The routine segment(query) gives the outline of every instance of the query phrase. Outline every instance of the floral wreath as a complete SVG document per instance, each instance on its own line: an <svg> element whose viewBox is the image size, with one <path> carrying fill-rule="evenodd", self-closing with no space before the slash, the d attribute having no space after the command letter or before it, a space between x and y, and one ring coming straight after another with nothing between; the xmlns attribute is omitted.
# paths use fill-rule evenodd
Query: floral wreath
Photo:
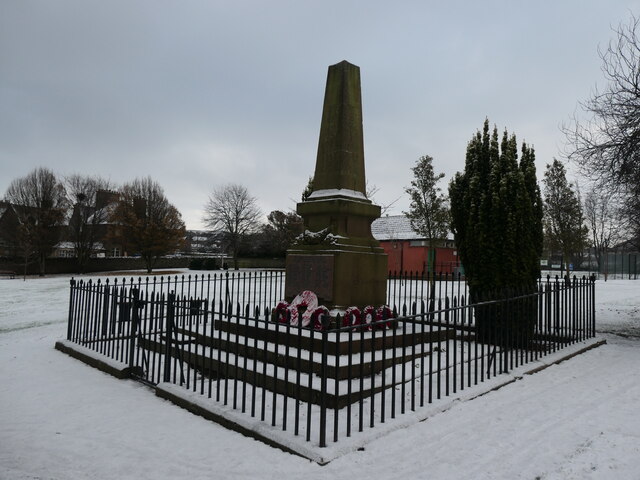
<svg viewBox="0 0 640 480"><path fill-rule="evenodd" d="M311 315L314 313L318 306L318 300L316 294L306 289L294 298L288 308L290 315L290 325L297 326L299 322L303 327L307 327L311 322ZM305 308L305 310L300 316L300 310ZM299 319L301 315L301 319Z"/></svg>
<svg viewBox="0 0 640 480"><path fill-rule="evenodd" d="M357 307L353 306L348 308L345 312L342 323L343 328L344 327L352 326L356 327L361 324L362 317L360 309Z"/></svg>
<svg viewBox="0 0 640 480"><path fill-rule="evenodd" d="M315 309L311 315L310 322L313 326L314 330L319 331L324 331L324 326L322 320L323 316L329 315L329 311L327 307L323 306L320 306Z"/></svg>
<svg viewBox="0 0 640 480"><path fill-rule="evenodd" d="M296 296L290 304L285 301L279 302L274 311L273 320L279 323L288 323L293 326L309 327L322 332L325 328L322 321L323 317L330 314L328 308L324 306L318 306L317 296L312 292L307 290ZM346 310L342 320L342 327L353 327L354 331L360 328L370 331L374 328L379 329L393 329L393 312L386 304L376 308L370 305L361 310L355 306L351 306ZM306 310L301 314L299 313L302 309Z"/></svg>
<svg viewBox="0 0 640 480"><path fill-rule="evenodd" d="M279 323L288 323L293 326L298 326L298 324L304 327L309 327L311 324L317 331L322 329L321 315L329 314L328 308L322 306L318 307L318 300L316 295L312 292L307 290L296 296L290 304L286 301L282 301L278 303L274 311L273 320ZM299 311L304 309L302 315Z"/></svg>
<svg viewBox="0 0 640 480"><path fill-rule="evenodd" d="M386 322L378 324L378 328L386 328L390 329L393 328L393 322L391 321L394 317L393 312L388 305L383 305L378 308L376 312L376 320L387 320Z"/></svg>
<svg viewBox="0 0 640 480"><path fill-rule="evenodd" d="M375 307L368 305L362 312L362 323L365 329L369 331L373 328L372 323L378 320L377 311Z"/></svg>
<svg viewBox="0 0 640 480"><path fill-rule="evenodd" d="M287 316L289 305L286 301L283 301L277 304L275 311L274 320L275 321L279 323L286 323L287 321Z"/></svg>
<svg viewBox="0 0 640 480"><path fill-rule="evenodd" d="M362 325L370 332L373 328L379 329L392 328L392 322L390 321L383 322L383 320L393 319L393 313L389 307L385 305L376 308L370 305L362 311L361 320Z"/></svg>

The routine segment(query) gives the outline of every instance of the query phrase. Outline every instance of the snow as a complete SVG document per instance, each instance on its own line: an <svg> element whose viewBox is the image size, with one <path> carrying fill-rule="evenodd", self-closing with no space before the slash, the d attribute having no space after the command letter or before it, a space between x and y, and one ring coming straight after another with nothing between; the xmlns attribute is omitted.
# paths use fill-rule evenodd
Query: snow
<svg viewBox="0 0 640 480"><path fill-rule="evenodd" d="M640 281L618 280L596 283L597 321L601 335L609 343L472 400L452 401L445 411L432 413L425 421L396 430L365 445L364 450L343 455L324 466L284 452L210 422L155 396L150 388L130 380L118 380L53 349L55 341L65 337L69 276L0 280L0 479L93 479L330 478L540 479L640 479Z"/></svg>
<svg viewBox="0 0 640 480"><path fill-rule="evenodd" d="M376 240L383 241L416 240L425 240L424 236L416 232L411 225L410 219L405 215L386 215L374 220L371 225L371 231L373 236ZM453 233L447 232L447 240L453 240Z"/></svg>
<svg viewBox="0 0 640 480"><path fill-rule="evenodd" d="M320 200L325 198L336 197L343 197L361 201L368 201L368 200L365 194L361 192L349 189L320 189L322 190L317 190L311 193L308 198L308 201Z"/></svg>

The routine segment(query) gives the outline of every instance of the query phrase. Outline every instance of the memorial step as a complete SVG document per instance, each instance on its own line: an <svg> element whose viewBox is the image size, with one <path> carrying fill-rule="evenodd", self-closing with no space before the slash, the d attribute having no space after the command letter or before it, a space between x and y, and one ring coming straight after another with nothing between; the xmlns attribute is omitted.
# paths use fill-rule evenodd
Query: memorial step
<svg viewBox="0 0 640 480"><path fill-rule="evenodd" d="M236 379L258 389L264 388L273 393L284 394L291 398L320 405L322 401L321 376L315 371L323 367L315 361L316 353L313 357L311 365L307 359L309 370L293 368L289 362L282 362L282 356L278 355L278 364L248 357L239 352L218 351L199 342L194 338L190 341L182 338L171 347L172 359L178 359L191 370L212 379L215 385L233 383ZM400 385L411 378L413 363L408 354L385 363L389 365L383 369L381 361L375 360L375 372L366 363L363 370L371 373L360 377L335 378L335 363L326 363L326 392L323 401L328 408L342 408L387 389ZM151 351L166 352L166 345L163 339L140 337L139 342L140 347ZM352 368L359 368L361 364L352 364ZM425 356L431 355L432 351L424 351ZM290 357L294 362L297 358ZM332 371L334 376L329 376Z"/></svg>

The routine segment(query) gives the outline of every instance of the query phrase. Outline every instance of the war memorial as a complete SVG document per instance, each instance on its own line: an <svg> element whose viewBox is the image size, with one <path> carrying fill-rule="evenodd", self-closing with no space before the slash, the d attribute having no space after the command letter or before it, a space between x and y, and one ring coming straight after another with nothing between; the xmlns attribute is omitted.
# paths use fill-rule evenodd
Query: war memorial
<svg viewBox="0 0 640 480"><path fill-rule="evenodd" d="M315 291L321 302L331 309L344 310L350 306L383 305L386 301L387 258L382 249L371 233L371 223L380 216L380 208L366 198L366 189L360 72L358 67L344 61L329 68L312 191L308 199L298 204L297 213L302 216L307 233L287 252L286 277L286 295L291 298L303 290Z"/></svg>
<svg viewBox="0 0 640 480"><path fill-rule="evenodd" d="M156 394L204 417L279 448L322 463L359 448L372 439L409 423L422 420L462 395L478 395L532 369L540 368L543 357L555 358L563 350L572 353L595 346L594 283L587 279L540 279L536 290L526 296L482 303L482 317L504 315L516 322L525 305L535 305L535 331L525 342L496 335L486 336L499 342L477 341L475 315L480 306L471 304L465 279L458 273L427 277L422 271L388 276L386 255L371 234L371 222L380 216L380 208L367 199L365 169L360 68L345 61L329 67L311 195L296 206L306 229L287 253L286 271L213 272L205 275L121 279L93 282L71 280L66 338L55 345L58 349L119 378L132 378L152 387Z"/></svg>

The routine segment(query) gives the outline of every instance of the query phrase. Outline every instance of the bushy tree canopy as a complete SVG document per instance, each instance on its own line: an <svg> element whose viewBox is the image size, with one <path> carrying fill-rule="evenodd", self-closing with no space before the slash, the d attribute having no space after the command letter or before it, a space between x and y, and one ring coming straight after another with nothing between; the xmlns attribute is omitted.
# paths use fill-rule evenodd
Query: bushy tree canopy
<svg viewBox="0 0 640 480"><path fill-rule="evenodd" d="M405 189L410 198L409 212L404 212L410 221L413 230L425 238L429 249L429 266L430 272L434 270L436 241L446 239L449 232L450 219L447 196L442 193L438 183L444 176L444 172L436 175L433 168L433 159L429 156L421 156L412 169L414 177L411 182L411 186Z"/></svg>
<svg viewBox="0 0 640 480"><path fill-rule="evenodd" d="M151 272L158 257L174 252L179 249L185 238L185 226L180 213L167 199L161 186L150 178L146 177L124 185L121 189L121 198L113 214L112 220L121 226L121 240L131 253L139 253L147 265L147 271Z"/></svg>
<svg viewBox="0 0 640 480"><path fill-rule="evenodd" d="M301 217L293 212L284 212L277 210L270 213L267 217L267 223L263 226L261 234L264 253L278 257L284 257L287 250L298 235L303 232L303 221Z"/></svg>
<svg viewBox="0 0 640 480"><path fill-rule="evenodd" d="M478 131L468 143L464 173L456 174L450 185L449 191L451 207L452 228L467 280L472 288L484 290L512 286L533 286L539 276L539 262L543 244L542 227L542 202L536 177L534 149L523 143L519 163L516 137L505 131L500 142L496 127L490 135L489 120L485 120L482 132Z"/></svg>
<svg viewBox="0 0 640 480"><path fill-rule="evenodd" d="M456 174L449 187L453 231L469 287L472 302L518 296L537 291L536 281L539 276L539 262L543 244L542 227L542 203L535 170L535 156L533 148L523 143L519 163L516 137L505 130L500 143L496 127L490 135L487 119L482 132L478 131L468 144L464 172ZM526 345L531 341L537 316L537 305L533 297L518 304L516 315L513 305L502 303L496 308L475 307L477 341L512 345Z"/></svg>
<svg viewBox="0 0 640 480"><path fill-rule="evenodd" d="M544 180L544 233L550 249L560 251L567 266L566 274L570 273L568 267L569 262L578 263L588 243L588 231L584 224L585 222L581 203L576 187L567 181L565 166L555 158L552 164L547 165Z"/></svg>

